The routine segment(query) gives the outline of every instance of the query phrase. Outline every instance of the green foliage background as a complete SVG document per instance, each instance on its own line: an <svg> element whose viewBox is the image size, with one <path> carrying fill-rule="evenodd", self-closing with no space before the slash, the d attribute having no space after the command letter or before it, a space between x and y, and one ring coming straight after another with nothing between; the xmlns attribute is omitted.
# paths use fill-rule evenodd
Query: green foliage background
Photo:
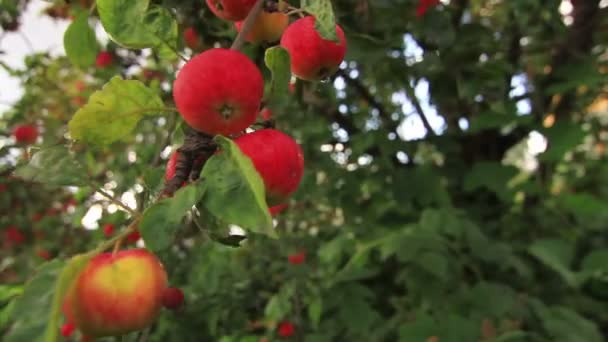
<svg viewBox="0 0 608 342"><path fill-rule="evenodd" d="M0 160L1 164L0 225L3 236L0 267L0 330L8 341L54 339L48 328L54 283L66 259L95 248L104 238L101 230L85 231L79 222L93 204L105 209L98 226L110 223L121 229L130 224L133 214L113 210L110 201L93 193L101 185L119 197L127 191L135 194L139 211L172 219L151 221L141 231L164 262L171 284L184 290L187 304L180 312L165 312L151 329L124 337L128 341L277 341L276 324L290 320L297 329L293 341L429 341L519 341L600 342L608 333L608 166L605 145L608 139L608 8L597 0L574 1L574 10L566 20L559 10L560 0L449 0L417 18L417 0L333 0L336 21L345 29L349 54L339 72L325 83L297 82L293 94L273 94L286 87L269 81L274 75L264 65L265 47L247 44L244 49L265 74L277 128L298 139L305 153L306 169L302 184L285 212L276 217L277 240L258 233L265 229L253 229L239 245L227 233L226 211L205 213L198 219L183 213L193 202L210 201L201 186L180 192L172 204L151 206L162 186L167 145L175 149L184 141L180 116L157 106L161 102L172 108L171 86L180 60L173 51L191 56L180 37L185 27L196 27L205 49L216 45L228 47L237 34L231 24L217 19L200 0L130 1L129 11L112 13L112 5L122 1L98 0L96 6L129 28L112 32L115 23L103 24L116 42L103 47L91 43L81 10L88 2L55 3L48 6L66 6L78 17L66 40L67 57L52 58L45 53L27 56L25 70L5 69L22 81L26 93L14 107L0 116ZM445 123L420 139L404 141L398 128L404 120L418 120L435 109ZM39 143L29 149L15 145L9 134L13 125L25 122L34 123L44 130ZM93 97L119 106L93 120L82 103L117 75L140 83L128 83L116 78ZM136 94L149 108L136 107L137 117L120 116L120 111L134 112L111 98L117 94ZM531 161L526 160L527 140L533 131L547 138L549 147ZM107 69L94 68L91 54L103 49L115 53L115 62ZM2 2L3 24L19 14L25 1ZM7 226L15 225L25 234L27 242L15 247L4 237ZM80 128L79 143L67 139L68 122L76 114ZM263 222L258 206L243 214L243 222ZM305 250L305 264L290 265L287 256ZM29 181L13 177L14 167L25 165L31 152L44 151L16 173ZM45 264L35 253L48 249L56 260ZM24 284L42 263L42 268L22 296ZM526 91L514 92L513 78L524 81ZM214 208L230 205L231 199L213 198ZM101 25L93 9L88 24ZM521 101L530 106L529 114L521 115ZM112 114L127 121L117 124ZM427 84L428 97L419 92Z"/></svg>

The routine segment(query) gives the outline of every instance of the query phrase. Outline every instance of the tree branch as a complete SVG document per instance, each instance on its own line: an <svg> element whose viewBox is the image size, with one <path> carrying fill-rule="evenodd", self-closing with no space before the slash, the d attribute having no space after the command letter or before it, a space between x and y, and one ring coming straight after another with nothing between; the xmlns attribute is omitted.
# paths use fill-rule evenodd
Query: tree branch
<svg viewBox="0 0 608 342"><path fill-rule="evenodd" d="M407 80L405 86L406 94L413 105L423 124L429 135L436 136L436 134L432 128L422 108L418 99L415 94L415 90Z"/></svg>

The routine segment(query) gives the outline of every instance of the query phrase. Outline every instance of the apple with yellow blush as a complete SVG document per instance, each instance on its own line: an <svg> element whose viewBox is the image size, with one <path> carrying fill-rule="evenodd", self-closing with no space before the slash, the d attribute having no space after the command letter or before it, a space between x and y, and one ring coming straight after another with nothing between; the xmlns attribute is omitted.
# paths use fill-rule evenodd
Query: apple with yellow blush
<svg viewBox="0 0 608 342"><path fill-rule="evenodd" d="M83 334L94 337L117 336L142 329L153 323L159 315L162 305L162 296L167 287L167 275L162 265L156 256L144 249L133 249L112 253L103 253L92 258L77 278L71 290L71 317L75 325Z"/></svg>

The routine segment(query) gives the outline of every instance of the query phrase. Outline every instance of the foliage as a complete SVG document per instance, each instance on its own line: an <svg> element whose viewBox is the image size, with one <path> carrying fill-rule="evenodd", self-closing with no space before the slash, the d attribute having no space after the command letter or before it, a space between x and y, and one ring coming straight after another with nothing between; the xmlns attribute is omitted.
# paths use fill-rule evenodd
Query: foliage
<svg viewBox="0 0 608 342"><path fill-rule="evenodd" d="M216 46L229 47L237 34L233 26L215 17L201 0L98 0L49 3L48 14L60 21L75 16L64 37L67 57L41 53L27 56L24 69L2 68L22 82L24 96L0 117L0 232L3 236L0 269L0 333L5 341L58 341L59 306L67 285L87 257L108 247L137 226L146 245L163 260L171 285L185 291L185 307L178 312L165 311L150 329L122 337L127 341L219 341L278 341L280 322L293 323L296 341L465 341L602 341L608 334L608 168L606 148L608 120L607 9L599 0L573 1L573 13L562 15L559 0L346 1L304 0L298 5L318 16L317 30L331 40L336 20L344 28L348 41L348 55L337 74L320 83L298 81L290 92L287 54L279 47L247 45L242 50L255 61L266 78L266 100L278 128L296 138L304 149L306 170L301 186L286 210L271 221L264 199L262 182L249 161L227 137L215 138L223 150L207 160L199 180L186 185L169 198L159 198L166 159L184 142L184 123L175 112L170 89L182 59L199 52L185 48L181 33L192 26L201 38L201 51ZM17 123L33 123L42 130L36 146L17 145L9 132ZM17 0L0 3L1 23L5 30L18 20L26 2ZM109 224L122 228L109 240L100 229L83 229L82 220L88 211L102 211L96 228ZM116 61L108 68L94 66L97 51L109 51ZM549 142L546 150L532 154L529 141L541 135ZM91 29L101 25L112 40L102 47ZM287 257L305 250L305 262L292 264ZM135 205L121 203L129 197Z"/></svg>

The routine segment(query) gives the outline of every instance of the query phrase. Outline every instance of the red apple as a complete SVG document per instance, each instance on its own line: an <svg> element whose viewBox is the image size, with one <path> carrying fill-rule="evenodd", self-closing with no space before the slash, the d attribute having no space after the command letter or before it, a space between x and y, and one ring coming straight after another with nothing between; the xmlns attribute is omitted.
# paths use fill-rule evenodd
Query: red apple
<svg viewBox="0 0 608 342"><path fill-rule="evenodd" d="M185 64L174 82L173 95L177 108L184 119L193 129L212 135L220 134L228 135L240 132L250 126L255 120L258 113L263 93L264 85L262 75L256 65L246 56L238 51L219 48L213 48L198 55Z"/></svg>
<svg viewBox="0 0 608 342"><path fill-rule="evenodd" d="M118 336L147 327L158 317L162 304L162 293L167 287L167 275L159 260L151 253L143 249L134 249L111 253L104 253L96 256L90 261L75 281L73 292L72 307L74 323L80 331L87 335L98 337L105 336Z"/></svg>
<svg viewBox="0 0 608 342"><path fill-rule="evenodd" d="M185 43L186 46L193 50L199 50L201 46L201 42L199 36L193 27L190 27L185 30L184 29L183 35Z"/></svg>
<svg viewBox="0 0 608 342"><path fill-rule="evenodd" d="M439 5L440 1L438 0L419 0L419 2L416 8L416 16L419 17L423 17L429 9Z"/></svg>
<svg viewBox="0 0 608 342"><path fill-rule="evenodd" d="M310 81L319 80L326 78L335 72L344 58L347 46L344 33L340 26L336 24L336 32L339 43L323 39L315 29L315 19L312 15L297 20L290 25L285 31L281 40L281 46L285 48L289 53L291 58L291 69L292 73L301 79Z"/></svg>
<svg viewBox="0 0 608 342"><path fill-rule="evenodd" d="M162 298L163 306L169 309L173 310L178 308L182 306L184 302L184 294L180 289L176 288L167 288L163 293Z"/></svg>
<svg viewBox="0 0 608 342"><path fill-rule="evenodd" d="M246 36L246 40L253 43L257 43L266 42L271 43L279 40L289 23L289 17L285 14L281 12L270 12L262 11L257 18L251 30ZM235 27L239 33L244 22L240 21L235 23Z"/></svg>
<svg viewBox="0 0 608 342"><path fill-rule="evenodd" d="M270 215L274 217L286 209L288 205L286 204L280 204L269 208Z"/></svg>
<svg viewBox="0 0 608 342"><path fill-rule="evenodd" d="M24 242L25 241L25 237L23 233L15 226L9 226L5 231L5 237L7 242L8 240L11 244L18 245Z"/></svg>
<svg viewBox="0 0 608 342"><path fill-rule="evenodd" d="M16 126L13 130L13 135L17 143L24 144L33 144L36 142L38 135L38 130L34 125L26 124Z"/></svg>
<svg viewBox="0 0 608 342"><path fill-rule="evenodd" d="M49 260L51 259L51 255L50 254L47 250L43 249L41 249L36 252L36 253L38 256L44 260Z"/></svg>
<svg viewBox="0 0 608 342"><path fill-rule="evenodd" d="M278 326L278 335L283 338L288 338L294 335L295 331L295 327L291 322L287 321L282 321Z"/></svg>
<svg viewBox="0 0 608 342"><path fill-rule="evenodd" d="M206 0L208 6L213 13L218 17L225 20L233 21L237 21L245 19L247 15L256 2L256 0Z"/></svg>
<svg viewBox="0 0 608 342"><path fill-rule="evenodd" d="M105 68L112 64L113 60L113 57L111 53L107 51L103 51L98 54L98 55L96 59L96 66L100 68Z"/></svg>
<svg viewBox="0 0 608 342"><path fill-rule="evenodd" d="M288 258L288 262L293 265L299 265L305 262L306 258L306 251L302 250L296 254L289 255Z"/></svg>
<svg viewBox="0 0 608 342"><path fill-rule="evenodd" d="M179 155L179 151L174 151L171 155L167 163L165 173L165 181L167 182L171 180L175 175L176 167L177 163L177 159Z"/></svg>
<svg viewBox="0 0 608 342"><path fill-rule="evenodd" d="M74 324L69 322L62 325L61 330L60 332L63 337L68 337L72 335L76 328Z"/></svg>
<svg viewBox="0 0 608 342"><path fill-rule="evenodd" d="M264 108L260 113L261 118L264 120L268 120L272 119L273 115L271 110L268 108Z"/></svg>
<svg viewBox="0 0 608 342"><path fill-rule="evenodd" d="M113 234L114 230L114 225L108 223L103 226L103 232L105 237L109 237Z"/></svg>
<svg viewBox="0 0 608 342"><path fill-rule="evenodd" d="M235 141L243 153L251 159L256 169L264 181L266 190L266 194L267 200L270 205L274 205L282 203L297 190L303 174L304 162L302 150L298 144L289 136L275 129L263 129L239 137Z"/></svg>
<svg viewBox="0 0 608 342"><path fill-rule="evenodd" d="M130 234L126 237L126 241L129 243L136 243L141 237L140 232L137 230L136 230Z"/></svg>

